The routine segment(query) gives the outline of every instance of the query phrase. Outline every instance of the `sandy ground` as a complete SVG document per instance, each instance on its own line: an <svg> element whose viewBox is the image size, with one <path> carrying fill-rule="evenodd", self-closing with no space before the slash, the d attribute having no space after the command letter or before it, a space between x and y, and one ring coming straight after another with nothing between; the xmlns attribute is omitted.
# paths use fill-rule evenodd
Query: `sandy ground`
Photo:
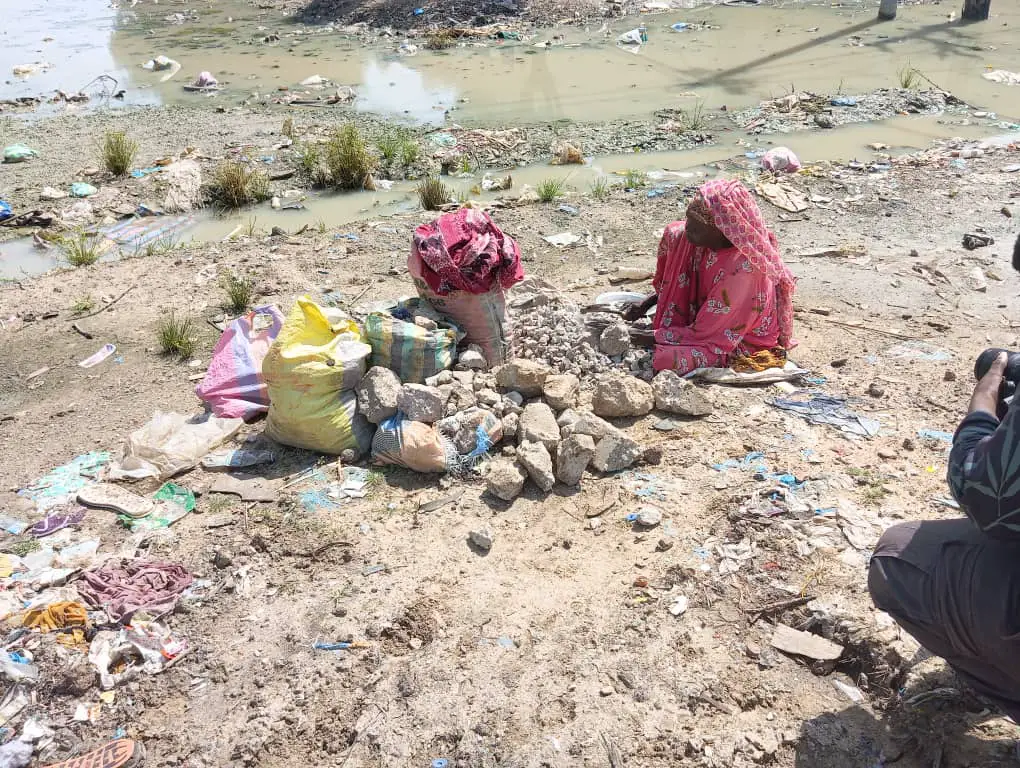
<svg viewBox="0 0 1020 768"><path fill-rule="evenodd" d="M1018 346L1009 255L1015 235L1016 177L998 170L1015 156L1004 153L951 166L947 158L874 175L832 166L795 180L820 202L799 216L764 207L799 282L796 358L828 393L849 395L856 411L879 420L883 430L872 440L849 440L830 427L809 424L769 405L774 389L716 390L716 414L660 433L654 414L626 426L646 444L663 448L663 462L643 475L587 476L578 492L558 487L546 496L531 486L510 505L488 497L480 480L450 481L389 469L367 498L331 512L306 513L287 492L274 504L223 503L204 493L213 476L196 469L179 480L200 494L198 509L145 549L185 565L215 585L211 598L182 604L171 621L196 647L174 670L127 684L94 724L70 721L75 705L99 694L82 663L44 645L36 655L44 674L30 712L49 716L67 750L105 740L119 727L146 745L153 766L422 766L443 757L453 766L847 766L994 766L1010 764L1014 729L965 698L908 709L903 702L920 691L957 684L937 660L918 661L916 647L873 611L866 590L866 556L843 541L808 555L797 554L794 515L761 518L749 503L775 486L740 469L717 471L711 465L761 450L771 471L796 474L815 509L846 503L861 509L871 535L895 520L953 516L942 504L947 444L918 430L953 431L970 395L972 359L987 345ZM118 449L124 437L158 410L199 411L191 367L156 353L155 326L169 311L196 319L199 363L206 364L218 334L205 321L223 315L219 277L231 270L253 277L261 297L287 309L298 295L333 289L346 296L396 297L412 290L403 268L412 229L432 215L420 212L346 227L361 239L339 251L333 228L300 236L251 236L8 283L0 291L0 435L4 507L25 514L14 492L56 465L94 448ZM608 289L613 266L653 266L657 231L679 215L681 189L659 198L617 190L604 202L574 194L575 218L542 203L495 212L496 223L520 241L528 273L552 280L580 302ZM767 647L777 620L833 637L848 649L835 669L810 667ZM140 136L147 157L183 148L182 127L173 121ZM84 294L106 302L131 288L114 307L79 323L94 339L73 332L71 305ZM650 493L666 512L662 527L635 532L625 519ZM540 237L566 230L603 237L601 247L556 250ZM114 550L125 537L108 515L92 511L83 526ZM753 553L734 573L720 574L718 545L746 542ZM319 459L306 452L283 449L269 476L281 478ZM486 557L468 547L467 533L483 523L492 527L497 541ZM76 364L108 341L123 359L86 371ZM997 242L972 253L960 247L961 236L981 227ZM333 653L311 649L315 640L360 640L366 647ZM760 611L801 593L818 598L807 607ZM462 488L461 498L426 514L418 507ZM858 704L832 684L838 680L865 692ZM667 610L683 594L691 608L678 618ZM11 186L37 189L40 178L25 175ZM585 511L605 506L594 531ZM804 255L835 247L838 255Z"/></svg>

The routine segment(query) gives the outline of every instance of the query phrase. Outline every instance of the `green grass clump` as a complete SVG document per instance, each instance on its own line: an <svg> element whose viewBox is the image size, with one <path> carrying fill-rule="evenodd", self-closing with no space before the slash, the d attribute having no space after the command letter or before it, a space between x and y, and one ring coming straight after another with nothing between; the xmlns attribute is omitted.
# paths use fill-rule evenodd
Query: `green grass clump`
<svg viewBox="0 0 1020 768"><path fill-rule="evenodd" d="M680 109L680 118L684 131L702 131L708 126L708 116L706 113L704 104L699 102L689 109Z"/></svg>
<svg viewBox="0 0 1020 768"><path fill-rule="evenodd" d="M422 180L417 189L419 197L422 207L426 210L439 210L448 203L450 202L451 196L449 188L438 179L433 177Z"/></svg>
<svg viewBox="0 0 1020 768"><path fill-rule="evenodd" d="M624 174L624 186L628 189L637 189L642 188L647 185L647 177L644 172L634 169L628 169Z"/></svg>
<svg viewBox="0 0 1020 768"><path fill-rule="evenodd" d="M357 190L363 189L375 165L366 143L356 125L348 122L336 130L325 145L324 158L326 168L333 186L340 189Z"/></svg>
<svg viewBox="0 0 1020 768"><path fill-rule="evenodd" d="M226 209L234 209L265 200L270 197L270 188L268 176L262 171L250 168L241 162L226 161L216 168L209 186L209 195L215 204Z"/></svg>
<svg viewBox="0 0 1020 768"><path fill-rule="evenodd" d="M566 183L564 179L547 178L541 181L537 186L536 191L541 201L547 203L553 201L564 194L566 187Z"/></svg>
<svg viewBox="0 0 1020 768"><path fill-rule="evenodd" d="M101 148L101 159L103 167L114 176L121 176L127 173L130 169L138 150L138 143L127 137L124 132L112 131L106 133Z"/></svg>
<svg viewBox="0 0 1020 768"><path fill-rule="evenodd" d="M600 177L590 184L590 193L597 201L604 201L609 198L611 190L611 186L608 180L604 177Z"/></svg>
<svg viewBox="0 0 1020 768"><path fill-rule="evenodd" d="M921 71L912 66L908 62L905 66L898 70L897 74L900 87L904 89L915 90L919 87L921 79Z"/></svg>
<svg viewBox="0 0 1020 768"><path fill-rule="evenodd" d="M85 314L93 310L96 305L96 299L90 294L85 294L75 299L70 308L73 314L78 315Z"/></svg>
<svg viewBox="0 0 1020 768"><path fill-rule="evenodd" d="M230 273L225 277L223 284L225 295L224 307L229 311L239 314L247 310L251 305L255 295L255 285L253 280Z"/></svg>
<svg viewBox="0 0 1020 768"><path fill-rule="evenodd" d="M96 233L81 229L77 229L72 234L62 237L59 242L64 258L70 266L77 267L90 266L96 263L101 255L100 246L103 238Z"/></svg>
<svg viewBox="0 0 1020 768"><path fill-rule="evenodd" d="M194 339L195 327L193 321L189 318L178 318L172 311L168 316L160 321L157 331L157 339L161 353L170 356L175 356L182 359L191 357L194 352L196 344Z"/></svg>

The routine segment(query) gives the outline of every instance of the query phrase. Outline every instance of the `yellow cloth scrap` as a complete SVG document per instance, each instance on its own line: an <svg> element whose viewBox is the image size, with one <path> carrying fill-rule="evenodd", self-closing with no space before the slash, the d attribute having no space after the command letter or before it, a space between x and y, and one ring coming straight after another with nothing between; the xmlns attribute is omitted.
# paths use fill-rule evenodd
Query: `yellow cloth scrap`
<svg viewBox="0 0 1020 768"><path fill-rule="evenodd" d="M25 613L22 620L24 628L37 629L43 633L47 633L54 630L75 627L72 631L62 633L57 642L67 645L73 645L85 642L85 629L88 623L87 609L82 604L74 602L60 602L44 607L30 610Z"/></svg>

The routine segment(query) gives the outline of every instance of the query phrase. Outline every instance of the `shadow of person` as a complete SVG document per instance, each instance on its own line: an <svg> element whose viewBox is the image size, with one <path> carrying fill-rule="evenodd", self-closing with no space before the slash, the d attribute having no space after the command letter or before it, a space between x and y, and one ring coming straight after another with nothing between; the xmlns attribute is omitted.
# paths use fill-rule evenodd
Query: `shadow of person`
<svg viewBox="0 0 1020 768"><path fill-rule="evenodd" d="M909 710L897 703L889 712L877 714L858 704L840 711L824 713L803 723L796 743L794 767L801 768L950 768L1015 768L1020 764L1016 756L1016 742L1011 733L1017 728L1004 718L967 712L957 704L942 708Z"/></svg>

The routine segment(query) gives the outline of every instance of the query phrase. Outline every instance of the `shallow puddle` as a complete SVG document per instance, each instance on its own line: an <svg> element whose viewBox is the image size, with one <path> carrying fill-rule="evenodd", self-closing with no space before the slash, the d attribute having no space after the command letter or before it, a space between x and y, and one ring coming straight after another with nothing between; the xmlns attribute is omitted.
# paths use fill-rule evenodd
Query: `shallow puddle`
<svg viewBox="0 0 1020 768"><path fill-rule="evenodd" d="M553 33L524 42L479 38L447 51L420 50L413 56L399 56L400 37L373 45L328 28L292 25L272 14L236 0L195 8L191 0L147 1L112 11L104 0L5 0L5 15L20 23L5 25L0 61L8 74L14 65L45 61L54 66L46 72L0 84L0 98L77 87L105 71L127 81L129 101L231 100L254 92L277 97L314 74L359 89L358 107L421 122L440 123L449 108L453 120L491 125L562 120L607 120L648 115L653 109L702 103L709 108L742 108L791 89L851 93L898 86L898 71L909 66L968 102L1016 119L1020 112L1018 89L992 83L980 77L987 68L1016 69L1020 41L1014 31L1020 23L1020 3L998 2L990 22L964 25L946 19L959 3L901 7L897 21L878 23L873 4L833 7L797 4L741 7L714 6L643 16L650 42L642 46L618 46L615 39L638 22L619 19L601 28L557 30L565 37L548 49L535 44L551 41ZM171 80L160 84L161 74L142 71L141 63L159 54L180 61L183 69ZM182 87L204 70L212 72L226 88L214 97L186 92ZM696 26L677 32L670 27L681 20Z"/></svg>

